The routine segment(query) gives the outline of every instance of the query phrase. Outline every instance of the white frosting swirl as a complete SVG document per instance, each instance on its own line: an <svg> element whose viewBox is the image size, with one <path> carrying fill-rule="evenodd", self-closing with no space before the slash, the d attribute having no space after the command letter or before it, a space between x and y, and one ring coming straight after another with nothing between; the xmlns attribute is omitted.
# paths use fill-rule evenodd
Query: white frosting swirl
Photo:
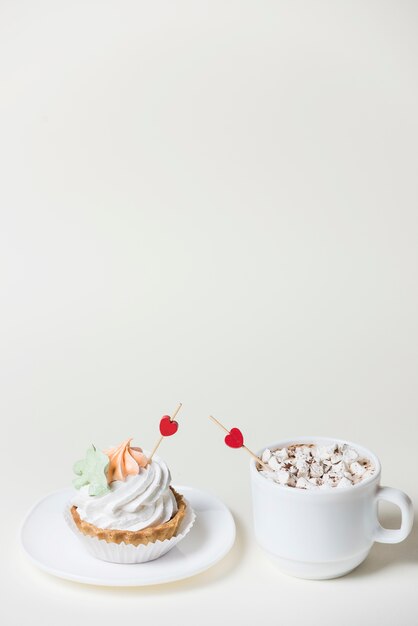
<svg viewBox="0 0 418 626"><path fill-rule="evenodd" d="M88 491L88 485L82 487L73 499L72 504L76 506L81 519L103 529L114 529L136 531L168 521L177 512L177 504L173 493L170 488L171 477L168 467L161 458L154 456L151 463L145 468L140 468L138 475L130 475L123 481L114 481L109 486L110 491L102 496L89 496Z"/></svg>

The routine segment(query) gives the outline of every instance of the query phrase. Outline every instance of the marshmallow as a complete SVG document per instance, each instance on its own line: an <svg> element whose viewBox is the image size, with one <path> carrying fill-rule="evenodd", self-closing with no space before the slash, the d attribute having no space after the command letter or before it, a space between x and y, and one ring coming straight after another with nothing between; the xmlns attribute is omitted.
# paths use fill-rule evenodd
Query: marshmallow
<svg viewBox="0 0 418 626"><path fill-rule="evenodd" d="M281 467L276 457L272 455L268 461L268 464L269 466L273 471L281 469Z"/></svg>
<svg viewBox="0 0 418 626"><path fill-rule="evenodd" d="M288 483L290 476L289 472L288 472L284 470L280 470L275 472L276 478L279 483L284 485Z"/></svg>
<svg viewBox="0 0 418 626"><path fill-rule="evenodd" d="M265 449L262 455L262 461L265 463L267 463L271 457L272 455L271 451L269 449Z"/></svg>
<svg viewBox="0 0 418 626"><path fill-rule="evenodd" d="M343 455L343 459L345 463L349 464L355 461L359 458L359 454L355 449L351 447L346 444L344 444L342 448Z"/></svg>
<svg viewBox="0 0 418 626"><path fill-rule="evenodd" d="M342 477L339 481L337 485L337 488L351 487L352 486L352 482L347 478L346 477Z"/></svg>
<svg viewBox="0 0 418 626"><path fill-rule="evenodd" d="M297 456L296 459L295 465L298 471L298 475L307 475L309 471L309 466L305 459L302 457L299 458Z"/></svg>
<svg viewBox="0 0 418 626"><path fill-rule="evenodd" d="M312 486L310 482L304 477L299 477L296 482L296 486L297 488L308 489L312 488Z"/></svg>
<svg viewBox="0 0 418 626"><path fill-rule="evenodd" d="M315 489L347 488L357 484L374 473L374 469L369 459L362 458L358 451L347 444L334 444L327 446L320 446L301 444L294 444L287 448L283 448L273 451L269 449L264 450L262 457L263 462L268 464L272 471L260 470L260 474L282 486L303 489Z"/></svg>
<svg viewBox="0 0 418 626"><path fill-rule="evenodd" d="M333 476L340 477L342 477L344 474L345 467L341 460L339 461L332 465L332 466L329 473Z"/></svg>
<svg viewBox="0 0 418 626"><path fill-rule="evenodd" d="M275 453L276 458L280 461L278 462L282 462L288 458L288 453L286 448L284 448L277 450Z"/></svg>
<svg viewBox="0 0 418 626"><path fill-rule="evenodd" d="M360 477L363 476L366 471L366 468L358 462L356 461L350 465L350 469L351 473L355 475Z"/></svg>
<svg viewBox="0 0 418 626"><path fill-rule="evenodd" d="M324 472L324 470L320 463L316 462L315 462L311 464L310 470L311 476L316 478L321 477L323 476Z"/></svg>

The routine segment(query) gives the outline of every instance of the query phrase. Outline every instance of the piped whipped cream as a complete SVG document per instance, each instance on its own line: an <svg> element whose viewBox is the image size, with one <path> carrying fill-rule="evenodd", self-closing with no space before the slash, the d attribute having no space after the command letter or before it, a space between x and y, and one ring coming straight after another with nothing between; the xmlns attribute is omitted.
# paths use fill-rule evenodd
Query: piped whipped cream
<svg viewBox="0 0 418 626"><path fill-rule="evenodd" d="M88 485L81 488L73 498L72 504L76 506L82 519L102 529L115 529L135 531L166 522L177 512L177 504L173 493L170 488L171 476L166 464L159 456L154 456L151 463L145 468L140 467L137 474L128 475L124 480L115 480L110 483L108 492L101 496L90 496L88 492Z"/></svg>
<svg viewBox="0 0 418 626"><path fill-rule="evenodd" d="M269 466L270 470L259 470L262 475L282 486L303 489L311 489L318 488L323 489L352 487L373 474L375 469L370 460L364 457L354 448L347 444L334 443L327 446L318 446L314 444L296 444L276 450L265 449L261 457L263 462Z"/></svg>

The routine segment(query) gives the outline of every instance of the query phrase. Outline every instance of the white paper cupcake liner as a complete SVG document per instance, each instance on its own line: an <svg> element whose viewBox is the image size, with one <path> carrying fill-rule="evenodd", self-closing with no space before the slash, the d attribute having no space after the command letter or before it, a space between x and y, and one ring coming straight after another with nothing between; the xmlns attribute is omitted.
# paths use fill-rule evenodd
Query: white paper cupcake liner
<svg viewBox="0 0 418 626"><path fill-rule="evenodd" d="M123 543L118 544L114 543L109 543L102 539L85 535L79 531L73 519L70 511L71 505L67 505L64 511L64 516L67 523L71 529L89 552L95 557L102 560L114 563L121 563L125 564L142 563L156 559L164 555L176 545L188 534L194 523L196 516L190 505L186 501L186 513L180 525L178 533L170 539L163 540L136 546Z"/></svg>

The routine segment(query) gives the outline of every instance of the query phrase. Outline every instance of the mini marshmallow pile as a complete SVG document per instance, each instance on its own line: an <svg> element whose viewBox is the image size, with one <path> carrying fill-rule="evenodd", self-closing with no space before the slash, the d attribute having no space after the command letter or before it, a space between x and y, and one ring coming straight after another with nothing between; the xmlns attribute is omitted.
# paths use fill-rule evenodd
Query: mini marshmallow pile
<svg viewBox="0 0 418 626"><path fill-rule="evenodd" d="M262 461L270 467L272 471L260 469L260 473L269 479L283 486L294 487L302 489L318 488L322 489L350 487L358 483L374 473L374 469L369 459L364 458L353 448L346 444L335 444L327 446L317 446L313 444L298 444L272 451L266 448L262 455Z"/></svg>

